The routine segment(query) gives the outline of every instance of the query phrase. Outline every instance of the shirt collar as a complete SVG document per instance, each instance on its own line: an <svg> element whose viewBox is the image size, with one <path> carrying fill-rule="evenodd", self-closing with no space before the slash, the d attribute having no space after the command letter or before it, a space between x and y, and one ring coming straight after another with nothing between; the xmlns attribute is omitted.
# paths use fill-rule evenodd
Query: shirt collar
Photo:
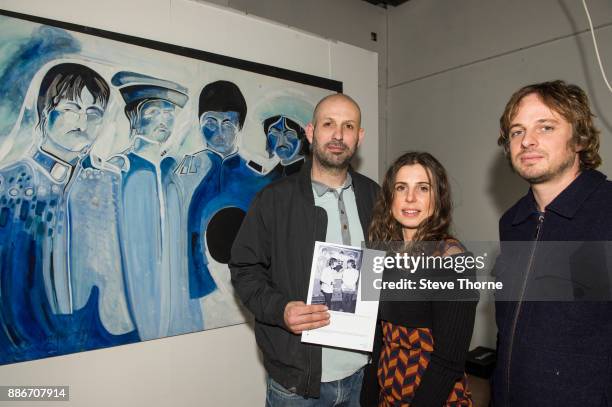
<svg viewBox="0 0 612 407"><path fill-rule="evenodd" d="M570 219L574 217L582 205L596 188L606 180L606 176L600 172L595 170L585 170L548 205L544 210L554 212L566 218ZM534 196L531 188L527 195L520 201L516 215L513 221L514 225L521 223L526 220L529 216L537 212L537 208Z"/></svg>
<svg viewBox="0 0 612 407"><path fill-rule="evenodd" d="M331 191L337 190L339 188L333 188L326 185L318 181L312 180L312 186L317 196L318 197L322 197L326 192ZM347 176L343 185L339 187L342 191L349 188L352 187L352 179L351 175L347 171Z"/></svg>
<svg viewBox="0 0 612 407"><path fill-rule="evenodd" d="M47 153L40 149L38 149L32 154L32 159L48 173L53 179L55 181L60 183L68 180L74 168L75 167L52 155Z"/></svg>

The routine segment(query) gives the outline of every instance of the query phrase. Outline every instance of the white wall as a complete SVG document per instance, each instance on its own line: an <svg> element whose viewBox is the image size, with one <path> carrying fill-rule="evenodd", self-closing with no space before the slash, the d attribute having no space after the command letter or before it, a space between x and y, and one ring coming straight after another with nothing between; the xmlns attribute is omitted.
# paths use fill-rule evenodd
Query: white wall
<svg viewBox="0 0 612 407"><path fill-rule="evenodd" d="M388 13L386 9L359 0L230 0L196 0L215 3L235 9L251 15L255 15L328 38L336 40L378 53L378 61L379 145L380 151L384 151L386 147L387 75L387 52L388 46L387 25ZM378 173L383 174L386 166L381 160ZM373 41L370 36L372 32L377 33L377 40ZM377 94L370 94L369 99L375 98ZM352 59L346 64L357 64Z"/></svg>
<svg viewBox="0 0 612 407"><path fill-rule="evenodd" d="M377 74L377 54L338 42L332 41L214 5L184 0L112 0L100 1L58 0L51 2L43 0L0 0L0 8L79 24L223 54L343 81L346 92L354 96L364 109L363 122L367 135L358 160L360 170L374 179L378 178L378 101ZM70 385L71 406L106 406L110 405L151 406L163 405L196 406L241 406L264 405L264 374L250 327L244 324L235 326L130 345L4 366L0 366L0 384L5 385ZM36 403L40 406L57 403Z"/></svg>
<svg viewBox="0 0 612 407"><path fill-rule="evenodd" d="M593 47L586 33L587 21L579 0L518 0L510 2L502 0L412 0L389 12L389 46L388 133L387 150L381 153L381 160L388 164L403 151L415 149L430 151L445 165L451 177L456 208L454 213L457 234L466 241L496 240L498 219L502 213L527 191L527 185L510 171L496 144L499 117L510 95L524 84L548 80L561 79L580 85L588 94L602 132L601 152L604 160L602 171L612 176L612 95L606 89L595 62ZM612 3L608 0L589 0L589 4L599 41L601 54L606 63L608 76L612 76ZM479 305L473 344L494 345L495 329L492 304L484 302Z"/></svg>

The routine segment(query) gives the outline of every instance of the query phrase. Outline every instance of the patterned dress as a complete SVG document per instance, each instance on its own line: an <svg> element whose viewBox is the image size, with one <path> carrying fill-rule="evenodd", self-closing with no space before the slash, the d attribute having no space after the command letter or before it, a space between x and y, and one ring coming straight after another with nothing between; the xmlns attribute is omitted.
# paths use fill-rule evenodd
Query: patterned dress
<svg viewBox="0 0 612 407"><path fill-rule="evenodd" d="M434 341L430 328L409 328L392 324L382 320L383 344L378 365L377 377L380 390L379 401L379 407L409 407L419 386L421 379L429 364L431 355L434 349ZM472 406L471 394L467 385L467 379L466 374L456 382L448 397L444 407Z"/></svg>

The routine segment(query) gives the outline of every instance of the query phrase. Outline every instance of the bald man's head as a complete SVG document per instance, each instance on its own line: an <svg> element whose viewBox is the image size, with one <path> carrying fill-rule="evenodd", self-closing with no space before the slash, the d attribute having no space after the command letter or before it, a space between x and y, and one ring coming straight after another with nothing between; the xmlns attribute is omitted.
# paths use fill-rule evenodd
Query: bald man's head
<svg viewBox="0 0 612 407"><path fill-rule="evenodd" d="M313 161L313 168L318 167L333 171L346 171L350 161L360 145L365 133L360 124L361 120L361 111L356 102L348 96L343 94L334 94L323 98L316 106L313 115L313 120L305 128L306 136L311 146Z"/></svg>
<svg viewBox="0 0 612 407"><path fill-rule="evenodd" d="M316 126L317 122L320 118L320 114L323 109L328 105L333 103L336 101L341 101L350 103L355 109L357 113L358 121L359 128L361 124L361 111L359 106L354 100L354 99L347 95L342 93L337 93L326 96L319 101L315 107L313 114L312 123Z"/></svg>

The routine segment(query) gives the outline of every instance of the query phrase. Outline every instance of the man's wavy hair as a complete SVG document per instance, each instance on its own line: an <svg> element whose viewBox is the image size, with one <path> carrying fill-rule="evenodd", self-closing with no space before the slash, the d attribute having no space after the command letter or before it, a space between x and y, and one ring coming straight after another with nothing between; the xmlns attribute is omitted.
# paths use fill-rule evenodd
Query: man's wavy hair
<svg viewBox="0 0 612 407"><path fill-rule="evenodd" d="M433 200L433 212L418 228L413 240L416 242L421 241L425 242L442 241L453 238L449 233L452 220L452 209L451 190L446 171L439 161L429 153L412 151L405 153L395 160L386 173L383 182L382 187L374 207L372 221L369 228L368 235L370 242L403 241L402 225L393 217L391 209L394 197L395 185L397 174L402 167L411 165L420 164L425 168L431 185L430 193Z"/></svg>
<svg viewBox="0 0 612 407"><path fill-rule="evenodd" d="M509 159L510 127L512 121L518 112L520 103L525 96L536 94L540 97L544 104L559 114L572 125L573 133L572 141L573 146L583 148L579 152L580 170L596 169L601 163L601 158L598 152L600 144L599 136L600 132L593 124L594 114L591 112L587 95L580 87L560 80L540 83L525 86L514 93L508 102L500 119L500 135L498 139L498 145L503 146L506 157Z"/></svg>

